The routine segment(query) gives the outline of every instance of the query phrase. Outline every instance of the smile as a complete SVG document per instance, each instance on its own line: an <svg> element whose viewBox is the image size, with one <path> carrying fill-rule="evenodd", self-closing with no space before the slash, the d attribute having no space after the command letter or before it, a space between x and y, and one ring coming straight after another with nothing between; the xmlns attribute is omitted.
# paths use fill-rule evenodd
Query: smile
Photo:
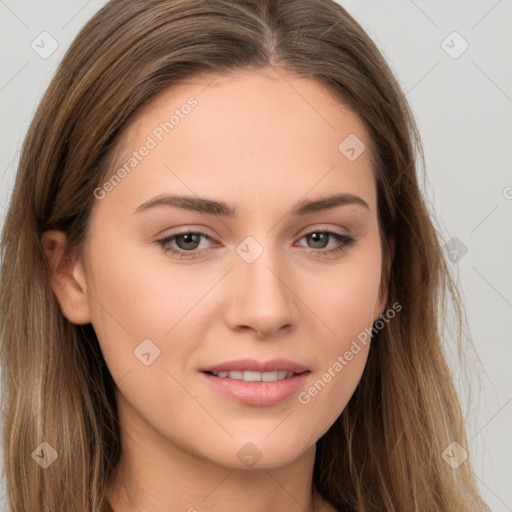
<svg viewBox="0 0 512 512"><path fill-rule="evenodd" d="M248 382L273 382L279 380L284 380L298 374L292 371L281 370L275 371L264 372L245 370L247 371L221 371L217 373L213 372L207 372L219 378L226 378L238 380L242 380Z"/></svg>

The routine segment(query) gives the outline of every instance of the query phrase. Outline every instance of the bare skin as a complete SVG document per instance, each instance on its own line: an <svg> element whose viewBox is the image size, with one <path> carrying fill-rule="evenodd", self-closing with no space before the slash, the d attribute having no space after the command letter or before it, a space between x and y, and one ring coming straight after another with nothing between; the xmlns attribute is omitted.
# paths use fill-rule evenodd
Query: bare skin
<svg viewBox="0 0 512 512"><path fill-rule="evenodd" d="M195 80L166 91L147 103L128 128L115 172L151 137L156 143L129 173L96 200L91 217L91 235L82 258L60 258L66 243L65 233L48 230L41 241L55 270L53 287L64 315L74 324L92 323L115 383L122 432L123 454L117 479L110 481L106 495L116 512L223 511L314 511L311 488L316 442L340 415L357 386L367 360L369 344L346 361L341 371L333 371L333 364L350 349L354 340L384 312L387 291L380 288L382 258L377 216L376 187L368 148L351 161L338 146L351 133L369 148L369 138L360 120L317 82L268 69L263 72L239 72L207 80ZM305 365L310 372L300 392L270 406L244 405L211 387L201 368L248 356L261 362L280 357ZM237 216L232 218L163 205L136 212L138 206L165 193L207 198L236 206ZM297 202L315 200L335 194L352 194L366 203L368 207L354 202L297 216L290 211ZM192 96L198 103L169 131L159 141L154 130ZM147 366L133 354L146 338L151 355L157 346L160 354ZM245 445L259 461L250 468L239 453ZM325 231L354 238L353 243L340 242L335 236L317 235ZM318 496L319 511L336 510ZM307 392L320 379L325 385L318 391ZM193 240L182 237L190 232L206 234ZM258 252L262 252L250 263L242 256ZM178 234L182 235L159 245L158 240ZM181 260L170 248L185 255Z"/></svg>

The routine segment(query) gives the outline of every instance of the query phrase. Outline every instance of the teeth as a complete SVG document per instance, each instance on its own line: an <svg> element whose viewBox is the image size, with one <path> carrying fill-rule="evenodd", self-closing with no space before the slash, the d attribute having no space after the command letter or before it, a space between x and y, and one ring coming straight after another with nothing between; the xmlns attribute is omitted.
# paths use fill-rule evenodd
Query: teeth
<svg viewBox="0 0 512 512"><path fill-rule="evenodd" d="M241 378L245 381L251 381L249 382L257 381L261 381L263 373L262 375L260 372L252 371L244 371ZM236 372L237 374L242 372Z"/></svg>
<svg viewBox="0 0 512 512"><path fill-rule="evenodd" d="M224 371L216 373L212 372L216 377L223 378L228 378L238 380L243 380L249 382L258 382L256 381L271 382L281 380L292 377L296 373L292 372L288 372L284 370L279 371L268 372L248 371Z"/></svg>

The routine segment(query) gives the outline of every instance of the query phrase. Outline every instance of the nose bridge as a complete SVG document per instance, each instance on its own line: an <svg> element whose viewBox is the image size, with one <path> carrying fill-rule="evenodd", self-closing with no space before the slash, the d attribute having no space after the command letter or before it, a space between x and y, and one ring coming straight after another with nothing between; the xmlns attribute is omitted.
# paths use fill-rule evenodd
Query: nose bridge
<svg viewBox="0 0 512 512"><path fill-rule="evenodd" d="M288 281L290 273L285 270L285 260L279 252L278 246L270 242L271 236L258 235L258 239L251 236L245 238L236 248L237 256L233 278L236 284L234 293L231 297L231 302L228 312L228 320L232 328L243 326L252 328L258 332L260 336L271 334L283 327L295 324L298 318L298 314L294 300L294 296L289 287Z"/></svg>

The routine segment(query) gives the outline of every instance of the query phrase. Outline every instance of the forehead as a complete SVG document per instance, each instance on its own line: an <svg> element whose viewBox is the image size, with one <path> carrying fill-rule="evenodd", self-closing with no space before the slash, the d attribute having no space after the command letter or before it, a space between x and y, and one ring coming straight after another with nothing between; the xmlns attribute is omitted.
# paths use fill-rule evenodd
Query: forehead
<svg viewBox="0 0 512 512"><path fill-rule="evenodd" d="M118 155L111 172L128 162L135 152L150 141L152 148L133 168L120 186L109 195L112 200L123 191L127 200L144 199L166 192L188 193L218 198L231 202L274 201L294 203L305 195L343 192L361 195L371 205L375 199L368 135L360 118L330 92L322 83L314 79L295 76L271 69L262 71L240 71L215 76L197 77L164 90L146 103L137 113L123 134Z"/></svg>

